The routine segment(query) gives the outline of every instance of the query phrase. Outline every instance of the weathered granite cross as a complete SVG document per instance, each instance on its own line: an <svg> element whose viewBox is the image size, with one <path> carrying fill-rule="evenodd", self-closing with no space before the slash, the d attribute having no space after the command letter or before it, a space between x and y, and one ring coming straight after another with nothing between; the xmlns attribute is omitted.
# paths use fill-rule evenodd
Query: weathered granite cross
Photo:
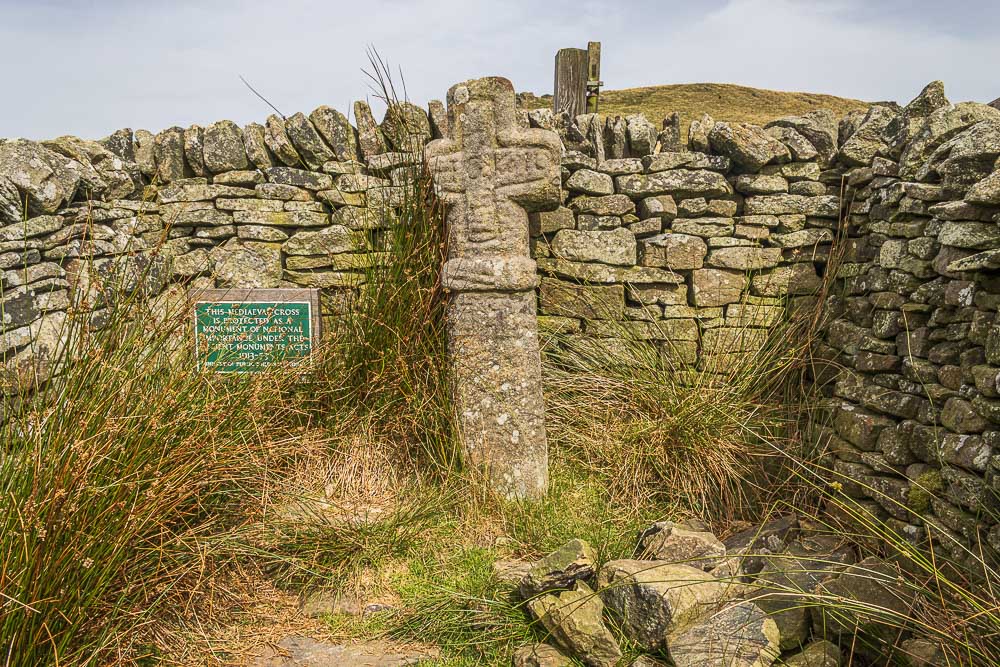
<svg viewBox="0 0 1000 667"><path fill-rule="evenodd" d="M536 266L529 253L528 212L555 209L560 203L560 139L553 131L520 128L516 122L514 88L507 79L490 77L454 85L448 92L449 137L429 143L424 154L438 195L446 205L447 256L441 281L450 294L447 318L449 360L459 436L468 462L484 470L493 489L510 498L537 498L545 493L549 479L536 312Z"/></svg>

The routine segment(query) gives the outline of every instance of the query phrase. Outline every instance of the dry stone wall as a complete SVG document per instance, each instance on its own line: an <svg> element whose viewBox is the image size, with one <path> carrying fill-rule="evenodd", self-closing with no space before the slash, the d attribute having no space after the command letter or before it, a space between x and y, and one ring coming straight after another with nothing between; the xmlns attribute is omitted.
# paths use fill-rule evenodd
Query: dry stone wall
<svg viewBox="0 0 1000 667"><path fill-rule="evenodd" d="M840 169L830 168L839 133L836 117L820 110L800 118L781 119L765 129L749 125L715 122L707 116L694 123L688 143L680 145L675 117L659 132L641 115L605 120L590 114L571 123L540 110L528 114L532 125L559 129L569 150L562 156L564 205L554 212L533 215L531 235L541 277L540 298L541 324L548 330L597 337L614 346L620 337L648 341L674 362L715 368L763 345L767 328L784 317L787 298L815 294L823 274L840 214Z"/></svg>
<svg viewBox="0 0 1000 667"><path fill-rule="evenodd" d="M973 103L950 104L939 81L934 83L903 109L876 107L843 134L839 156L847 170L845 261L838 271L838 288L827 300L826 340L821 352L841 369L832 378L828 425L819 427L819 439L831 449L831 463L846 494L863 502L917 542L929 536L961 560L963 547L1000 551L1000 386L1000 323L997 319L1000 286L1000 112L990 106Z"/></svg>
<svg viewBox="0 0 1000 667"><path fill-rule="evenodd" d="M285 118L273 114L264 125L252 123L242 128L227 120L206 126L172 127L155 135L143 130L121 130L98 142L63 136L52 141L0 140L0 360L16 366L57 346L68 308L87 305L96 295L75 287L95 285L92 274L126 273L143 279L150 294L173 282L220 288L320 287L325 316L336 314L351 291L364 284L364 268L384 260L385 228L405 196L404 189L420 168L422 145L440 133L441 114L434 125L425 111L405 102L390 107L381 126L374 123L368 104L359 101L353 109L362 129L359 133L342 113L325 106ZM118 281L115 288L131 289L134 285Z"/></svg>

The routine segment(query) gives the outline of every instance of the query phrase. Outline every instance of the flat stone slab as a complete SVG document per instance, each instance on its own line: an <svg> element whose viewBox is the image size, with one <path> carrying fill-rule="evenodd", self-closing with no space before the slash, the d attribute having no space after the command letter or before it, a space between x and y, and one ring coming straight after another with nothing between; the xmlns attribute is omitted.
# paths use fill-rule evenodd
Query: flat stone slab
<svg viewBox="0 0 1000 667"><path fill-rule="evenodd" d="M251 667L399 667L409 665L416 665L437 658L438 654L436 650L404 647L383 642L373 642L349 644L335 644L298 636L289 636L279 642L276 647L269 647L251 663Z"/></svg>

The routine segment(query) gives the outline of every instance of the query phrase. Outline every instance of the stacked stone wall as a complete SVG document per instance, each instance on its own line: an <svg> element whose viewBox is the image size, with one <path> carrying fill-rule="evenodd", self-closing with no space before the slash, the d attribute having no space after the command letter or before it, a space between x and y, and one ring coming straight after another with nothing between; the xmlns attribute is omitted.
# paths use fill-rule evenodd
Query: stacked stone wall
<svg viewBox="0 0 1000 667"><path fill-rule="evenodd" d="M571 149L563 154L563 206L553 212L532 215L531 237L540 275L540 315L544 329L614 341L621 337L650 342L674 362L708 368L728 365L734 355L745 355L764 344L768 327L783 319L789 298L811 298L821 282L840 215L841 171L832 165L837 143L837 118L822 110L803 117L783 119L766 128L713 121L707 116L694 123L690 138L682 146L676 135L676 119L669 119L660 133L641 116L605 120L594 116L580 116L567 127L565 120L537 110L528 115L532 125L558 128ZM572 143L572 136L592 138Z"/></svg>
<svg viewBox="0 0 1000 667"><path fill-rule="evenodd" d="M997 318L1000 288L1000 112L980 103L950 104L937 81L904 108L874 107L851 133L839 156L846 170L844 263L839 267L837 287L826 302L825 343L819 352L839 369L828 386L827 423L818 428L818 438L830 451L829 461L846 494L858 500L917 542L931 539L960 559L969 552L1000 550L1000 328Z"/></svg>
<svg viewBox="0 0 1000 667"><path fill-rule="evenodd" d="M420 169L423 144L441 134L442 106L431 104L432 115L406 102L391 106L382 124L376 124L366 102L353 107L359 130L341 113L324 105L307 115L270 116L264 125L252 123L242 128L227 120L204 127L169 128L155 135L143 130L121 130L97 142L67 136L50 141L0 140L0 361L15 365L57 346L69 307L95 306L93 270L106 278L124 273L144 278L148 293L178 282L200 287L238 288L321 287L324 316L336 315L351 292L364 284L366 267L384 261L385 229ZM132 289L127 282L111 282L116 288Z"/></svg>

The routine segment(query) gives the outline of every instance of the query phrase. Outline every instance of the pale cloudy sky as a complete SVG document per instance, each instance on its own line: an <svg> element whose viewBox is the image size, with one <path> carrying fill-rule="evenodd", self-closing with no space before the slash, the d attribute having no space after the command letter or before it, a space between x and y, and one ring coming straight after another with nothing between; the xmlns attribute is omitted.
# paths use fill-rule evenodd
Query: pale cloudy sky
<svg viewBox="0 0 1000 667"><path fill-rule="evenodd" d="M558 48L603 42L602 76L608 89L687 82L728 82L774 89L828 93L871 100L894 99L906 103L928 80L943 79L950 99L988 101L1000 96L1000 3L995 0L719 0L483 0L0 0L0 136L43 138L69 133L95 139L119 127L158 129L229 118L241 123L264 119L270 110L247 90L238 77L243 74L286 115L327 103L345 111L352 100L368 95L366 47L373 44L393 66L402 68L410 99L419 103L444 96L451 83L493 73L510 77L519 91L551 92L553 55Z"/></svg>

